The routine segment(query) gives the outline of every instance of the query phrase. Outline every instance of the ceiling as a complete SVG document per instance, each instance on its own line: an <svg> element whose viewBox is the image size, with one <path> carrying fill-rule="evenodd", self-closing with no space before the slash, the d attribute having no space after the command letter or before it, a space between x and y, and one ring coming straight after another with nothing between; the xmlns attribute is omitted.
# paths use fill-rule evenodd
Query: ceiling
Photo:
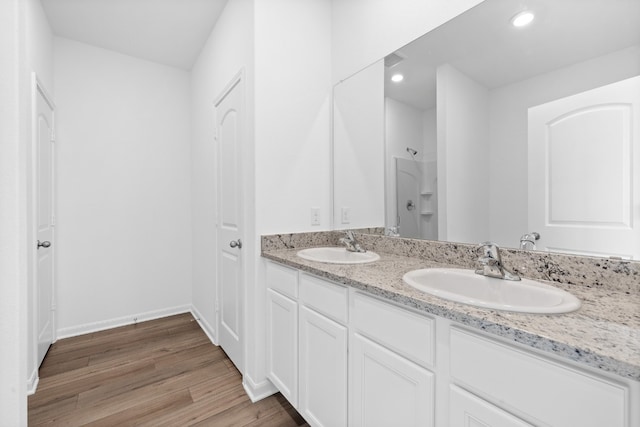
<svg viewBox="0 0 640 427"><path fill-rule="evenodd" d="M191 69L228 0L41 0L44 9L54 34L63 37L155 62L187 70Z"/></svg>
<svg viewBox="0 0 640 427"><path fill-rule="evenodd" d="M640 1L636 0L487 0L396 52L406 58L397 65L386 69L385 91L387 96L424 110L435 106L436 70L441 64L449 64L487 88L492 89L629 47L640 45ZM523 9L533 10L537 17L529 27L517 29L510 26L510 18ZM402 73L405 78L400 84L388 84L391 74Z"/></svg>

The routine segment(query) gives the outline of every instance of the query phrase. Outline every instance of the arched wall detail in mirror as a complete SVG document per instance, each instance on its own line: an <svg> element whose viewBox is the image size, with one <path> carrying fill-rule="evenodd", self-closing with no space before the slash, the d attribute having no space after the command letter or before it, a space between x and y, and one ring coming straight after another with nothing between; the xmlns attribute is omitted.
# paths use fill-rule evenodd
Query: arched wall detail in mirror
<svg viewBox="0 0 640 427"><path fill-rule="evenodd" d="M380 62L336 86L336 104L339 100L339 86L358 86L348 96L352 105L360 95L368 111L382 111L383 117L358 115L358 123L334 119L344 133L368 135L357 146L350 146L349 138L334 139L334 195L334 228L380 227L405 237L472 243L490 240L504 247L529 248L584 255L640 259L640 76L640 0L528 0L520 3L507 0L487 0L398 50ZM359 169L373 171L385 180L375 190L369 181L349 180L346 192L341 185L349 170L358 175ZM525 8L536 13L529 27L513 28L511 18ZM377 165L364 165L353 160L358 150L382 154ZM341 223L341 206L348 206L354 225ZM417 182L421 182L418 192L398 187L398 182ZM361 216L360 199L370 200L362 205L369 217ZM404 75L401 83L390 80L395 73ZM534 240L532 231L540 233L540 240ZM555 120L555 127L543 120Z"/></svg>

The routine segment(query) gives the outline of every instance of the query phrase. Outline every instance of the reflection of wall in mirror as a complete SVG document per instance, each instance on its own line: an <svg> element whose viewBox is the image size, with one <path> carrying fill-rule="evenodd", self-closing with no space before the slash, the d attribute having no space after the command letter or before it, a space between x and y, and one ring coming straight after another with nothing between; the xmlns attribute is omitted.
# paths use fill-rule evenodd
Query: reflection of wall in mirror
<svg viewBox="0 0 640 427"><path fill-rule="evenodd" d="M384 164L383 153L384 101L383 65L381 60L334 87L334 127L333 157L334 167L333 224L336 229L353 228L378 227L384 223ZM349 220L345 221L341 212L347 206L350 211Z"/></svg>
<svg viewBox="0 0 640 427"><path fill-rule="evenodd" d="M608 84L640 74L640 47L637 46L577 64L510 85L492 90L490 98L491 119L490 128L490 181L491 185L490 202L490 223L491 239L506 247L518 247L518 238L523 233L537 230L528 230L527 169L527 111L530 107Z"/></svg>
<svg viewBox="0 0 640 427"><path fill-rule="evenodd" d="M440 214L441 240L472 242L488 239L506 247L518 247L519 236L532 230L528 230L527 184L527 109L533 106L640 74L640 47L636 46L492 90L486 89L487 95L485 108L480 108L483 102L477 101L476 108L479 114L488 113L488 139L479 145L460 146L453 154L448 146L445 151L444 141L451 138L451 131L458 135L462 132L478 135L470 130L477 125L477 115L469 113L475 125L463 125L452 121L448 127L440 127L442 121L447 122L446 112L455 109L450 100L452 89L459 95L461 90L457 83L439 81L439 99L438 122L439 141L438 164ZM486 208L486 214L469 216L471 224L463 224L464 212L477 212ZM456 182L470 183L476 187L452 186L450 181L455 175ZM471 101L457 102L467 106L456 115L459 119L465 111L469 112ZM456 216L444 215L448 208L457 211ZM489 233L485 236L476 235L482 227ZM463 172L462 177L452 174L452 168ZM475 171L476 181L471 183L470 171ZM488 203L479 198L473 199L474 195L485 197ZM459 75L459 72L452 71L450 67L449 75ZM475 200L473 209L466 201ZM479 163L483 166L481 171L476 170ZM451 203L450 197L456 198L455 203ZM466 87L473 86L467 80ZM487 218L485 226L481 218Z"/></svg>
<svg viewBox="0 0 640 427"><path fill-rule="evenodd" d="M348 1L332 1L332 46L334 83L349 76L381 58L397 48L408 43L478 4L483 0L432 1L418 0L397 0L389 1L350 0Z"/></svg>
<svg viewBox="0 0 640 427"><path fill-rule="evenodd" d="M480 242L490 240L489 229L489 198L490 186L487 166L490 162L489 145L489 90L459 71L448 63L437 68L437 136L439 215L438 234L442 240L461 242Z"/></svg>

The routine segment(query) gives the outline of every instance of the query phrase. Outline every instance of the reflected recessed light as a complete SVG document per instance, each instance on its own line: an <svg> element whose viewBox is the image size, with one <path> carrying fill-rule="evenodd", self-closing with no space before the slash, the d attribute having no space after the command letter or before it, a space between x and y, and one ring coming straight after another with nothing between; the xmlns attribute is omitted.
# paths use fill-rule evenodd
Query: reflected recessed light
<svg viewBox="0 0 640 427"><path fill-rule="evenodd" d="M392 81L398 83L396 82L401 82L403 79L404 78L402 74L394 74L391 78Z"/></svg>
<svg viewBox="0 0 640 427"><path fill-rule="evenodd" d="M521 27L525 26L529 24L533 21L535 16L532 12L528 11L523 11L514 16L511 20L512 25L515 27Z"/></svg>

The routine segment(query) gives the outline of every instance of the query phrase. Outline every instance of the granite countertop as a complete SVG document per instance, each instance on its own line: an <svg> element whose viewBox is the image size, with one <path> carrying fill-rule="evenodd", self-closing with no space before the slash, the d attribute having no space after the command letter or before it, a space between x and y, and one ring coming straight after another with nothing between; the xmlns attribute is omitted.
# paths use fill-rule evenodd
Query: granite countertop
<svg viewBox="0 0 640 427"><path fill-rule="evenodd" d="M322 263L304 260L296 256L298 249L263 248L262 257L368 292L385 299L463 324L592 367L638 381L640 380L640 294L613 287L596 287L545 281L539 281L570 292L582 301L582 308L572 313L550 315L517 313L479 308L446 300L418 291L403 283L402 276L408 271L423 268L452 266L419 258L375 251L381 256L380 260L370 264L348 265Z"/></svg>

